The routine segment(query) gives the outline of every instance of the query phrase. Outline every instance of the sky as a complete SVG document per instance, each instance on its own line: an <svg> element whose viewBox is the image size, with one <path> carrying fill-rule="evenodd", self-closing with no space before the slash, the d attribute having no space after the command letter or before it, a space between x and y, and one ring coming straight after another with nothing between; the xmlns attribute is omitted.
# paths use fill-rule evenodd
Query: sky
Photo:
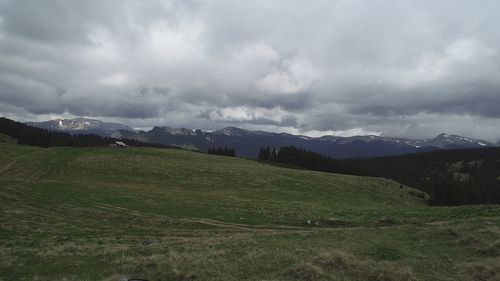
<svg viewBox="0 0 500 281"><path fill-rule="evenodd" d="M315 136L331 134L344 136L369 134L415 138L428 138L444 132L496 141L500 138L500 2L496 0L313 0L254 0L250 1L208 0L159 1L153 0L46 0L0 0L0 115L22 121L39 121L62 117L89 117L105 121L120 122L136 128L167 126L210 130L231 126L275 132L285 132Z"/></svg>

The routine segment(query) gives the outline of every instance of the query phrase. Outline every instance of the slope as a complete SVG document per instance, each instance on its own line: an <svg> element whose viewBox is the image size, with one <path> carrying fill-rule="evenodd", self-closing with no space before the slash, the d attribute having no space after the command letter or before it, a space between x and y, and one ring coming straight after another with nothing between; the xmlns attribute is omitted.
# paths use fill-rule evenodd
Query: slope
<svg viewBox="0 0 500 281"><path fill-rule="evenodd" d="M373 178L327 174L302 170L293 170L275 167L249 160L214 156L200 153L168 149L137 149L95 148L91 149L69 148L38 149L19 146L8 147L4 145L1 152L6 162L17 161L2 173L2 180L26 180L35 181L54 196L63 191L68 192L100 187L97 193L106 190L114 195L112 200L121 202L121 192L137 192L134 199L123 200L123 207L146 208L151 211L176 216L195 216L234 221L239 221L242 216L250 223L268 223L299 224L308 219L323 213L326 219L333 209L338 213L348 209L382 209L422 205L422 201L412 195L415 190L408 188L400 189L398 183L379 178ZM28 157L23 154L25 150L31 151Z"/></svg>
<svg viewBox="0 0 500 281"><path fill-rule="evenodd" d="M283 147L276 153L275 157L271 157L271 148L262 149L258 156L261 161L280 163L314 170L353 175L389 178L429 193L431 205L500 204L500 148L496 147L475 149L446 150L406 155L369 158L341 159L335 159L316 153L293 147Z"/></svg>
<svg viewBox="0 0 500 281"><path fill-rule="evenodd" d="M0 148L0 244L0 280L119 280L124 277L147 278L151 280L324 280L363 280L367 276L385 276L383 280L435 280L434 274L457 280L472 274L486 274L475 269L474 265L479 262L493 268L497 265L498 255L495 242L500 224L498 206L479 206L455 208L429 208L415 195L417 191L380 178L348 176L274 167L249 160L215 156L179 150L140 148L39 148L1 143ZM463 266L463 270L455 270L455 266Z"/></svg>
<svg viewBox="0 0 500 281"><path fill-rule="evenodd" d="M0 132L0 142L5 143L9 143L13 144L18 142L17 141L16 139L4 134L1 134Z"/></svg>

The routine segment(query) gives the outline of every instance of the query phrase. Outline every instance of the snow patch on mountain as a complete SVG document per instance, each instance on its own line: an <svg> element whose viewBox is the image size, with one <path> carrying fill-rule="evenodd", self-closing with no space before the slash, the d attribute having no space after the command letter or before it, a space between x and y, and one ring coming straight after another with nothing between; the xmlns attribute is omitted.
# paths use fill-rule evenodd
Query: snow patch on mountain
<svg viewBox="0 0 500 281"><path fill-rule="evenodd" d="M111 134L120 130L124 130L128 131L135 132L135 130L125 125L117 123L102 122L98 120L85 118L76 118L70 119L58 118L58 119L42 122L29 122L26 124L33 126L49 130L63 131L73 133L91 133L100 134L101 131L103 135L109 136Z"/></svg>

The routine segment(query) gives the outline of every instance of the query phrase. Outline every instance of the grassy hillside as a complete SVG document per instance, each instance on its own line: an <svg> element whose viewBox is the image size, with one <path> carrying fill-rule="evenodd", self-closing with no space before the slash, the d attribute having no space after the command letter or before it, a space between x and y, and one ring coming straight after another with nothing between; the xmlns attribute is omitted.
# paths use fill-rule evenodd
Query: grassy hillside
<svg viewBox="0 0 500 281"><path fill-rule="evenodd" d="M500 207L492 205L439 208L426 206L417 191L386 179L348 176L275 167L253 161L177 150L141 148L53 148L47 149L0 143L0 280L119 280L123 278L146 278L150 280L368 280L497 280L500 276Z"/></svg>
<svg viewBox="0 0 500 281"><path fill-rule="evenodd" d="M271 157L270 148L260 150L259 160L274 164L287 165L313 170L352 175L389 178L426 192L430 195L429 204L437 206L451 206L477 204L500 204L500 147L496 147L472 149L444 150L404 155L368 158L335 159L317 153L294 147L281 147L275 156Z"/></svg>
<svg viewBox="0 0 500 281"><path fill-rule="evenodd" d="M10 143L12 144L17 143L17 140L11 137L4 134L1 134L0 132L0 143Z"/></svg>

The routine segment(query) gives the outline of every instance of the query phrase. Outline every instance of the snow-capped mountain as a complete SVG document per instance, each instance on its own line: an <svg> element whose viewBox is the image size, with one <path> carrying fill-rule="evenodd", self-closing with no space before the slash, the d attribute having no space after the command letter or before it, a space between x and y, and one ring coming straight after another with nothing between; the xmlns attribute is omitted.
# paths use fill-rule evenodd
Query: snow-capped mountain
<svg viewBox="0 0 500 281"><path fill-rule="evenodd" d="M410 140L408 143L415 146L433 146L443 148L454 148L475 147L483 147L492 146L492 144L484 140L467 138L462 136L450 134L442 133L432 139L414 140Z"/></svg>
<svg viewBox="0 0 500 281"><path fill-rule="evenodd" d="M329 135L320 137L313 137L283 133L273 133L261 131L254 131L233 127L228 127L210 132L185 128L155 127L149 131L136 131L126 125L113 123L108 123L86 118L77 118L73 119L58 119L45 122L32 122L28 124L46 129L64 131L74 133L92 133L100 135L126 138L149 142L182 147L206 151L210 148L229 146L235 148L237 156L255 158L261 147L271 147L294 146L337 158L386 156L429 151L443 149L476 148L493 146L494 145L484 140L468 138L456 135L442 133L434 138L426 139L410 139L370 135L362 136L342 137Z"/></svg>
<svg viewBox="0 0 500 281"><path fill-rule="evenodd" d="M388 137L383 137L371 135L364 136L342 137L331 136L331 140L332 141L341 144L346 144L351 143L354 141L361 141L368 142L381 141L401 145L405 145L417 147L435 147L444 149L459 148L472 148L493 146L493 144L485 140L468 138L457 135L442 133L434 138L426 139L411 139ZM326 139L330 136L325 136L320 139Z"/></svg>
<svg viewBox="0 0 500 281"><path fill-rule="evenodd" d="M251 131L235 127L227 127L222 129L213 131L212 134L219 135L224 135L228 136L241 137L251 135L257 135L266 132L255 131Z"/></svg>
<svg viewBox="0 0 500 281"><path fill-rule="evenodd" d="M27 122L27 124L33 126L49 130L61 131L78 134L95 134L103 136L107 136L119 137L119 131L122 130L128 131L135 132L135 130L125 125L117 123L102 122L98 120L86 118L77 118L69 119L60 118L56 119L42 122Z"/></svg>
<svg viewBox="0 0 500 281"><path fill-rule="evenodd" d="M255 158L260 147L271 147L294 146L337 158L360 157L370 157L422 152L443 149L468 148L475 148L493 146L488 141L467 138L455 135L442 134L430 139L411 139L375 136L371 135L365 136L342 137L332 136L312 137L282 133L272 133L260 131L253 131L232 127L228 127L210 132L205 132L200 130L178 129L173 129L169 127L156 127L148 132L122 134L124 137L137 139L150 142L156 142L164 144L195 148L205 151L213 147L220 147L229 146L234 147L238 156Z"/></svg>
<svg viewBox="0 0 500 281"><path fill-rule="evenodd" d="M174 128L170 127L166 126L168 127L154 127L151 131L158 133L164 133L174 135L188 135L186 136L192 135L196 135L196 130L194 130L183 128Z"/></svg>

